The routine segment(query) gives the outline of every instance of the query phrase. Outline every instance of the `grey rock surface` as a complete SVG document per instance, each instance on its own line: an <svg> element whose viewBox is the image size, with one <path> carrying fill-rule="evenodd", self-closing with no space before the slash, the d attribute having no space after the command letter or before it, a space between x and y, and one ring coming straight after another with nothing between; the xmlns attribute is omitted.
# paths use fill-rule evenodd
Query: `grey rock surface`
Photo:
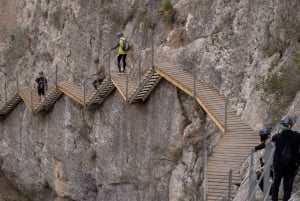
<svg viewBox="0 0 300 201"><path fill-rule="evenodd" d="M151 65L151 45L155 45L154 62L166 62L173 63L192 73L195 71L198 78L217 88L229 101L231 107L256 131L264 124L270 124L277 129L279 119L288 112L295 120L294 130L300 130L299 106L300 74L300 57L297 53L300 48L300 2L296 0L279 1L243 0L232 1L224 0L171 0L172 9L164 6L164 1L121 0L103 1L90 0L84 1L62 1L34 0L30 1L0 0L0 101L5 100L5 92L1 89L7 88L6 94L16 91L16 80L18 75L19 86L31 86L37 73L41 70L45 72L52 87L55 81L55 71L57 65L59 82L65 80L74 81L83 87L84 83L91 83L92 78L88 76L99 68L94 62L97 57L107 73L110 65L112 74L117 71L115 52L109 53L110 48L116 43L116 32L123 32L130 42L132 49L128 56L127 72L135 79ZM20 200L88 201L143 201L155 200L168 201L182 201L203 200L203 139L207 142L210 154L220 138L220 132L213 122L192 99L164 79L157 86L145 102L131 105L125 104L117 91L113 92L103 104L94 110L87 110L66 96L62 96L48 112L33 116L22 101L5 119L0 120L0 168L3 173L3 178L10 182L11 196L19 196ZM294 200L299 199L297 185L300 179L296 179ZM141 66L139 66L139 55L141 55Z"/></svg>

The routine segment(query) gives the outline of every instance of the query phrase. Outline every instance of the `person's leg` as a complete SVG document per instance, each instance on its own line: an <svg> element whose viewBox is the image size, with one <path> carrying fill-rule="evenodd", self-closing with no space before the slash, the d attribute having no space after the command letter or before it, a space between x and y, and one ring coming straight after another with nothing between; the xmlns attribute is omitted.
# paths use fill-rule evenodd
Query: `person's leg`
<svg viewBox="0 0 300 201"><path fill-rule="evenodd" d="M263 192L263 179L262 179L259 184L259 186L262 192ZM258 181L259 180L261 175L261 174L259 171L256 176L258 177L256 177Z"/></svg>
<svg viewBox="0 0 300 201"><path fill-rule="evenodd" d="M38 87L38 92L39 102L41 102L41 93L42 93L40 89Z"/></svg>
<svg viewBox="0 0 300 201"><path fill-rule="evenodd" d="M120 63L122 56L123 55L118 55L117 59L119 72L121 72L121 67Z"/></svg>
<svg viewBox="0 0 300 201"><path fill-rule="evenodd" d="M45 89L42 89L41 94L41 101L44 101L45 93Z"/></svg>
<svg viewBox="0 0 300 201"><path fill-rule="evenodd" d="M279 188L282 177L282 173L279 172L279 171L275 171L273 172L274 174L274 181L272 187L272 201L278 201L278 196Z"/></svg>
<svg viewBox="0 0 300 201"><path fill-rule="evenodd" d="M294 171L289 171L284 174L283 181L284 194L283 201L288 201L291 196L292 189L294 178L295 176Z"/></svg>
<svg viewBox="0 0 300 201"><path fill-rule="evenodd" d="M127 54L126 54L124 55L123 56L123 72L125 73L126 64L126 60Z"/></svg>
<svg viewBox="0 0 300 201"><path fill-rule="evenodd" d="M92 83L92 84L97 91L97 80L94 80Z"/></svg>
<svg viewBox="0 0 300 201"><path fill-rule="evenodd" d="M103 80L104 79L98 79L98 85L102 85L101 84Z"/></svg>

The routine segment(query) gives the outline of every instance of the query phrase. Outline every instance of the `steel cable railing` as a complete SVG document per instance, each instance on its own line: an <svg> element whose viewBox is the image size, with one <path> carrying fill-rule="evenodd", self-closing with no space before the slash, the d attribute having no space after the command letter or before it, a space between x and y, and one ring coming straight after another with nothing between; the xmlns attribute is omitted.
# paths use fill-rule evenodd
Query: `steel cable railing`
<svg viewBox="0 0 300 201"><path fill-rule="evenodd" d="M249 186L248 196L242 201L254 201L255 199L256 192L260 182L264 179L264 192L263 201L267 201L272 185L272 180L270 177L270 169L272 165L272 161L275 150L275 146L273 144L269 143L266 146L265 150L264 159L266 162L264 166L264 169L259 179L256 179L253 168L254 167L253 162L253 152L250 153L247 157L247 158L251 155L249 171L249 175L243 179L246 180L244 181L248 180ZM225 197L226 191L223 191L224 195L223 197L223 201L227 201L231 200L232 189L232 172L235 172L242 165L240 165L233 170L230 170L229 175L229 179L228 186L229 186L227 195ZM223 181L226 179L225 177L219 181ZM215 191L210 192L214 194Z"/></svg>
<svg viewBox="0 0 300 201"><path fill-rule="evenodd" d="M265 201L268 199L269 193L271 189L272 184L272 180L270 177L270 171L272 164L273 160L273 156L275 152L275 146L274 144L269 142L269 143L266 144L265 152L263 157L266 162L265 161L264 167L259 179L257 180L252 173L252 177L251 178L249 174L249 192L248 199L244 199L250 201L254 201L257 188L258 188L260 182L263 180L264 184L264 190L263 195L264 193L263 200ZM251 166L249 171L252 172L254 172L253 167L253 164L251 164L252 166ZM252 156L253 158L253 154L252 152Z"/></svg>

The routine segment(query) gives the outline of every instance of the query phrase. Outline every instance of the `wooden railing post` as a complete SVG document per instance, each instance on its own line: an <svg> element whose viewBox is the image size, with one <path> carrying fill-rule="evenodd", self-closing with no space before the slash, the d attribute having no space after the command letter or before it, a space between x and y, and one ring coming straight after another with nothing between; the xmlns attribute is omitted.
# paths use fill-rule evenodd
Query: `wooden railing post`
<svg viewBox="0 0 300 201"><path fill-rule="evenodd" d="M7 98L7 85L5 80L5 87L4 85L5 90L5 94L4 97L5 95L4 99L6 104Z"/></svg>
<svg viewBox="0 0 300 201"><path fill-rule="evenodd" d="M232 176L233 172L232 169L230 169L229 174L229 182L228 197L228 201L230 201L232 196L231 197L232 191Z"/></svg>
<svg viewBox="0 0 300 201"><path fill-rule="evenodd" d="M126 102L128 102L128 82L129 82L128 78L128 74L126 74Z"/></svg>
<svg viewBox="0 0 300 201"><path fill-rule="evenodd" d="M207 151L206 138L206 134L204 131L203 138L203 184L204 182L203 188L204 186L203 195L203 200L206 201L207 201L207 191L208 187L207 180Z"/></svg>
<svg viewBox="0 0 300 201"><path fill-rule="evenodd" d="M227 128L227 109L228 103L226 98L225 101L225 114L224 127L224 131L226 134Z"/></svg>
<svg viewBox="0 0 300 201"><path fill-rule="evenodd" d="M152 45L151 50L152 48L151 53L151 58L152 72L154 72L154 40L155 42L154 37L154 27L152 30Z"/></svg>
<svg viewBox="0 0 300 201"><path fill-rule="evenodd" d="M84 88L83 92L84 92L83 96L84 95L83 99L84 97L83 104L84 108L86 105L86 80L84 80L84 87L82 88Z"/></svg>
<svg viewBox="0 0 300 201"><path fill-rule="evenodd" d="M16 75L17 88L17 92L19 92L19 86L18 73Z"/></svg>
<svg viewBox="0 0 300 201"><path fill-rule="evenodd" d="M31 89L31 109L33 109L33 89Z"/></svg>
<svg viewBox="0 0 300 201"><path fill-rule="evenodd" d="M194 65L193 72L193 95L196 102L196 68Z"/></svg>
<svg viewBox="0 0 300 201"><path fill-rule="evenodd" d="M108 61L109 75L109 79L111 76L111 64L110 59L111 61L110 56L111 58L111 53L110 51L108 57Z"/></svg>
<svg viewBox="0 0 300 201"><path fill-rule="evenodd" d="M55 85L57 86L58 81L57 78L57 73L58 75L57 71L58 73L57 66L56 64L55 75Z"/></svg>
<svg viewBox="0 0 300 201"><path fill-rule="evenodd" d="M140 47L139 56L139 61L138 74L138 83L140 83L141 71L141 49Z"/></svg>

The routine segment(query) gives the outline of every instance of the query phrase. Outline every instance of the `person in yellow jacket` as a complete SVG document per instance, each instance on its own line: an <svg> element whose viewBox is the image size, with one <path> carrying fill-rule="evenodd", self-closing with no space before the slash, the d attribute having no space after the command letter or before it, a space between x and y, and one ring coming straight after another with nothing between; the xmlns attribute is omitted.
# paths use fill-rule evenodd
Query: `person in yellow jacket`
<svg viewBox="0 0 300 201"><path fill-rule="evenodd" d="M113 50L118 48L118 54L117 59L119 72L121 73L125 73L126 64L126 60L127 54L128 51L123 50L123 44L125 40L123 33L119 33L117 34L118 40L116 44L113 48L110 49ZM122 59L123 63L123 69L122 71L121 64L120 65Z"/></svg>

